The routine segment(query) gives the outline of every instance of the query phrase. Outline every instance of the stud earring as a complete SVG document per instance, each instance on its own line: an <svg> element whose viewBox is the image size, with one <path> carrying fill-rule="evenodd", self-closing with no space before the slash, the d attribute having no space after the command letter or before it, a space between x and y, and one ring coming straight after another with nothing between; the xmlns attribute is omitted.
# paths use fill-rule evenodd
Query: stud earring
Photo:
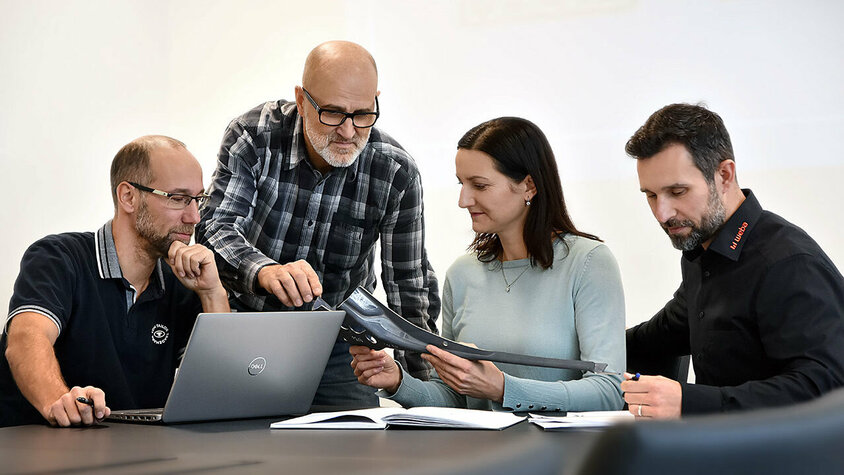
<svg viewBox="0 0 844 475"><path fill-rule="evenodd" d="M531 205L531 201L529 200L525 200L525 206L529 206Z"/></svg>

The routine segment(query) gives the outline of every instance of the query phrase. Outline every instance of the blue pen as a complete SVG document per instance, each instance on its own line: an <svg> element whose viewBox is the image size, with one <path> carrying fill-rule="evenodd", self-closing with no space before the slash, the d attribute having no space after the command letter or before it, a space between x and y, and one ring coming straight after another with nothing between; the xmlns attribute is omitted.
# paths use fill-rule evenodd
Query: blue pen
<svg viewBox="0 0 844 475"><path fill-rule="evenodd" d="M641 375L637 372L631 379L633 381L638 381Z"/></svg>

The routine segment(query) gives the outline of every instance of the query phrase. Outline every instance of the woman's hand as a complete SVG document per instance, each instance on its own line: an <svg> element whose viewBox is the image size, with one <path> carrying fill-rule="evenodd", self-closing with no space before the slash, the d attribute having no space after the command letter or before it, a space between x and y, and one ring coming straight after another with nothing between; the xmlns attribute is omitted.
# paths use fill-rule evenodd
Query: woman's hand
<svg viewBox="0 0 844 475"><path fill-rule="evenodd" d="M384 350L378 351L362 346L351 346L349 351L353 358L351 365L358 380L361 384L385 390L391 394L396 392L401 382L401 370L393 359Z"/></svg>
<svg viewBox="0 0 844 475"><path fill-rule="evenodd" d="M431 363L437 371L439 377L449 386L460 394L477 398L487 399L501 403L503 399L504 389L504 375L491 361L471 361L454 355L429 344L425 349L431 354L422 354L422 358Z"/></svg>

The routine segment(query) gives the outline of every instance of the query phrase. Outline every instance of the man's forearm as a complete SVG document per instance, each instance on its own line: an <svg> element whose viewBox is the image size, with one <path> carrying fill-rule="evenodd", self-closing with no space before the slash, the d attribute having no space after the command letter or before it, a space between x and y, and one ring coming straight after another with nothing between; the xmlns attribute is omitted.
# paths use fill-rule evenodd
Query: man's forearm
<svg viewBox="0 0 844 475"><path fill-rule="evenodd" d="M21 392L28 401L43 415L46 408L69 390L63 379L59 365L52 344L44 336L27 334L9 335L8 345L5 355L9 363L12 374Z"/></svg>
<svg viewBox="0 0 844 475"><path fill-rule="evenodd" d="M220 288L208 292L198 293L202 307L204 313L226 313L231 311L227 293L221 284Z"/></svg>

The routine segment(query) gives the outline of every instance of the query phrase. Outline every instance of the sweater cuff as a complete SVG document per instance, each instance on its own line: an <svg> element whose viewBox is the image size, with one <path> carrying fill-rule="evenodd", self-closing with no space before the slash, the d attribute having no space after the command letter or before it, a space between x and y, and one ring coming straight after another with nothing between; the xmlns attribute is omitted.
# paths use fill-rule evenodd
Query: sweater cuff
<svg viewBox="0 0 844 475"><path fill-rule="evenodd" d="M394 401L406 407L405 403L413 400L415 396L422 392L416 388L416 385L422 382L410 375L401 365L397 365L402 373L402 378L398 387L395 393L391 394L384 389L380 389L375 393L378 397Z"/></svg>
<svg viewBox="0 0 844 475"><path fill-rule="evenodd" d="M563 410L560 404L551 404L536 399L537 390L531 390L531 385L537 383L533 380L518 378L503 372L504 376L504 393L501 406L505 409L516 412L529 411L559 411ZM568 391L563 384L560 389L566 393L560 398L568 402Z"/></svg>
<svg viewBox="0 0 844 475"><path fill-rule="evenodd" d="M720 387L686 383L680 383L682 392L681 411L681 416L700 414L722 412L722 401Z"/></svg>

